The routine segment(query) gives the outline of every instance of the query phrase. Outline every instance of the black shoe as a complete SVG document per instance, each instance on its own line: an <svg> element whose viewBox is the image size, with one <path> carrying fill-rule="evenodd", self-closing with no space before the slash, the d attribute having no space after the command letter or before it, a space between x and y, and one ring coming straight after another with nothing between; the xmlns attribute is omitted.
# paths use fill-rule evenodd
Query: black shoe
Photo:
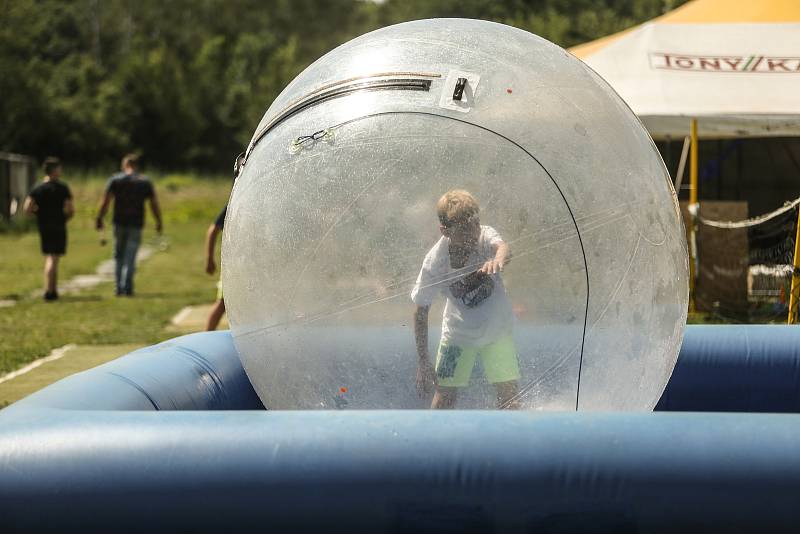
<svg viewBox="0 0 800 534"><path fill-rule="evenodd" d="M59 297L57 292L55 291L51 291L53 292L45 292L44 296L44 300L47 301L54 301L58 299Z"/></svg>

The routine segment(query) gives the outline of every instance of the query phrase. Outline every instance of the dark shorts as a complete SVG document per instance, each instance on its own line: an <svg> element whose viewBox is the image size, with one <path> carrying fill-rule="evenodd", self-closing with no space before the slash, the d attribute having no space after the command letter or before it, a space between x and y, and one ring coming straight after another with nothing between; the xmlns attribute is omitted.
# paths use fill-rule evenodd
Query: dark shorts
<svg viewBox="0 0 800 534"><path fill-rule="evenodd" d="M43 226L39 227L39 231L41 240L41 250L43 254L50 255L63 255L66 251L67 234L65 224L58 226Z"/></svg>

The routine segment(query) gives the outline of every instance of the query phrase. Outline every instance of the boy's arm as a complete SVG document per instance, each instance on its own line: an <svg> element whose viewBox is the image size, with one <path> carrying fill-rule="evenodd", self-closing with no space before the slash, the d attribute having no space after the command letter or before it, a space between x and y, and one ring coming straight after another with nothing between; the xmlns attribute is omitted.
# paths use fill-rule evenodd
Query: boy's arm
<svg viewBox="0 0 800 534"><path fill-rule="evenodd" d="M207 274L212 275L216 271L215 256L215 249L216 239L221 229L215 224L211 224L208 228L206 235L206 270Z"/></svg>
<svg viewBox="0 0 800 534"><path fill-rule="evenodd" d="M68 198L64 201L63 210L66 220L71 219L74 215L75 209L74 211L74 206L72 198Z"/></svg>
<svg viewBox="0 0 800 534"><path fill-rule="evenodd" d="M500 241L496 247L495 260L501 265L501 269L511 261L512 255L509 245L504 241Z"/></svg>
<svg viewBox="0 0 800 534"><path fill-rule="evenodd" d="M414 315L414 330L417 353L419 360L429 360L428 349L428 314L430 307L428 306L417 306Z"/></svg>
<svg viewBox="0 0 800 534"><path fill-rule="evenodd" d="M23 207L23 211L25 214L32 215L36 213L38 209L38 206L35 201L31 196L27 196L24 202Z"/></svg>
<svg viewBox="0 0 800 534"><path fill-rule="evenodd" d="M505 241L499 241L494 245L495 251L495 255L493 259L486 262L478 271L487 274L495 274L503 271L505 265L511 261L512 254L508 245Z"/></svg>
<svg viewBox="0 0 800 534"><path fill-rule="evenodd" d="M163 227L160 207L154 187L152 191L152 195L150 198L150 205L152 213L156 221L156 230L159 234L162 233Z"/></svg>
<svg viewBox="0 0 800 534"><path fill-rule="evenodd" d="M433 368L431 364L428 352L428 318L429 306L417 306L414 315L414 330L418 361L416 380L418 394L421 396L430 392L435 380Z"/></svg>
<svg viewBox="0 0 800 534"><path fill-rule="evenodd" d="M103 227L103 219L107 211L112 197L112 192L107 188L102 199L99 207L95 226L97 230L101 230Z"/></svg>

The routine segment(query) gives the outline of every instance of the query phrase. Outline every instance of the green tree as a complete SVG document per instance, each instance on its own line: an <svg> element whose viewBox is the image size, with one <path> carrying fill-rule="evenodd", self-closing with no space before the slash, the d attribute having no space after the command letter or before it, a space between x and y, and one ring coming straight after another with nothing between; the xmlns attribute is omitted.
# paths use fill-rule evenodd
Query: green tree
<svg viewBox="0 0 800 534"><path fill-rule="evenodd" d="M379 27L419 18L462 17L491 20L523 28L567 47L621 30L658 15L686 1L678 0L388 0L382 3L364 0L201 0L140 1L118 0L0 0L0 148L43 157L53 153L72 163L93 166L116 163L123 152L139 149L152 166L228 170L232 156L245 147L265 110L285 86L310 63L347 40Z"/></svg>

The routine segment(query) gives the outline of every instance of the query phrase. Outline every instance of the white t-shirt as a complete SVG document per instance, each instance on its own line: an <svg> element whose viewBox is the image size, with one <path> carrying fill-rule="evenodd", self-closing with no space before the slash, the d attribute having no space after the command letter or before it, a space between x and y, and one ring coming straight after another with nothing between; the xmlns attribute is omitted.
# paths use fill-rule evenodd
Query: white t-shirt
<svg viewBox="0 0 800 534"><path fill-rule="evenodd" d="M500 275L478 275L474 272L495 256L495 246L503 241L500 235L491 227L482 224L480 236L464 267L457 269L451 267L449 250L450 238L442 237L427 254L411 294L412 301L419 306L430 306L439 293L443 293L447 299L443 315L442 340L456 345L477 347L490 344L503 335L511 332L513 317L511 306Z"/></svg>

